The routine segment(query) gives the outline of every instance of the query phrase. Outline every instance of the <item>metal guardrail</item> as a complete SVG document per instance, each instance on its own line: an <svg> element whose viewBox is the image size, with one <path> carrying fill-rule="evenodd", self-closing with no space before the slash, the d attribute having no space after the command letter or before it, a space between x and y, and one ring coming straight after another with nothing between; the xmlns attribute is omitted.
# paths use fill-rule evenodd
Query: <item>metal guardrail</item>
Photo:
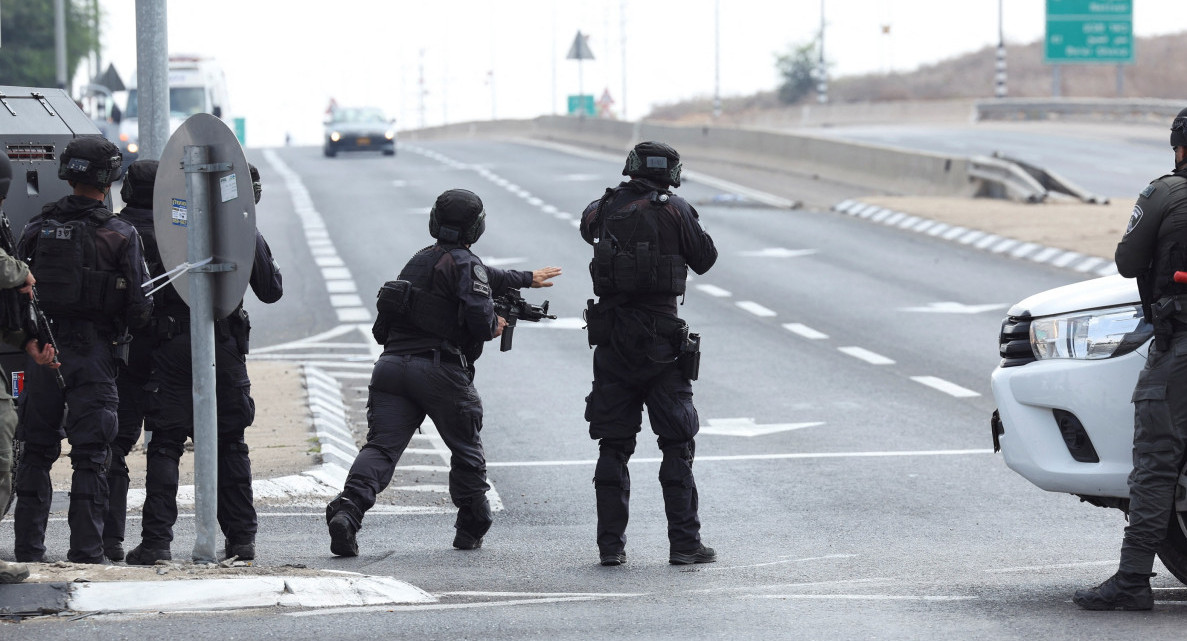
<svg viewBox="0 0 1187 641"><path fill-rule="evenodd" d="M1073 98L1053 99L1012 98L975 101L973 109L975 120L1081 120L1146 123L1150 122L1169 123L1186 104L1178 100L1144 99L1079 99Z"/></svg>
<svg viewBox="0 0 1187 641"><path fill-rule="evenodd" d="M1033 203L1043 202L1048 197L1048 190L1029 173L1016 163L994 157L978 155L970 157L968 165L968 173L971 178L982 181L982 193L977 195L999 198L1006 198Z"/></svg>

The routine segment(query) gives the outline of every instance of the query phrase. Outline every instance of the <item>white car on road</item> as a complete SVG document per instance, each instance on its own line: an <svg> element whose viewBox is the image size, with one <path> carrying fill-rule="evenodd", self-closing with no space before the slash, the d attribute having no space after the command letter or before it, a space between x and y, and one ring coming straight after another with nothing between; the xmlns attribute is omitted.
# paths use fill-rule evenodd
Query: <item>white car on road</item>
<svg viewBox="0 0 1187 641"><path fill-rule="evenodd" d="M1001 362L990 377L997 408L992 419L993 440L1009 467L1045 491L1073 493L1092 505L1128 510L1127 478L1131 470L1134 411L1131 397L1137 378L1145 363L1154 329L1144 318L1135 281L1118 276L1109 276L1040 292L1012 306L999 334ZM1180 480L1168 536L1158 556L1180 581L1187 583L1187 476Z"/></svg>

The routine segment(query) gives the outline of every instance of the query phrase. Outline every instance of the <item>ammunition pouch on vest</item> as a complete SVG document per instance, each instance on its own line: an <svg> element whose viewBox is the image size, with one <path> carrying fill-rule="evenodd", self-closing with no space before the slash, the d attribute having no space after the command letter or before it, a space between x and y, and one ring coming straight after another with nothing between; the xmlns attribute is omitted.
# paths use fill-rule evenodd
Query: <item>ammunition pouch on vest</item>
<svg viewBox="0 0 1187 641"><path fill-rule="evenodd" d="M114 215L104 210L97 210L83 218L64 222L45 220L37 238L31 261L37 278L39 303L44 312L52 317L85 319L97 322L110 322L119 318L124 310L128 282L120 272L98 270L95 237L98 227Z"/></svg>
<svg viewBox="0 0 1187 641"><path fill-rule="evenodd" d="M381 345L386 343L391 331L405 331L410 328L456 343L460 343L459 302L420 288L405 280L387 281L379 290L376 303L377 317L372 329L373 338Z"/></svg>
<svg viewBox="0 0 1187 641"><path fill-rule="evenodd" d="M679 296L685 293L687 276L687 264L681 255L664 255L660 253L657 216L659 211L668 205L656 197L658 193L631 202L610 213L601 212L614 193L607 193L599 207L600 227L594 249L594 256L589 266L595 294L600 297L616 294L655 293Z"/></svg>

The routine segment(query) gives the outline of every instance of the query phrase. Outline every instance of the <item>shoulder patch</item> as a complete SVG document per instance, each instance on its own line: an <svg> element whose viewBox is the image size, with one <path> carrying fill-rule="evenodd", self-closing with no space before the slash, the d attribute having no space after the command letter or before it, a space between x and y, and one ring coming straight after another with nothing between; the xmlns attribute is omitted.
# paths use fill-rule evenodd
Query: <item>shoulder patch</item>
<svg viewBox="0 0 1187 641"><path fill-rule="evenodd" d="M1144 214L1143 210L1139 205L1135 205L1125 233L1128 235L1139 223Z"/></svg>
<svg viewBox="0 0 1187 641"><path fill-rule="evenodd" d="M489 279L488 275L483 265L478 264L474 264L472 270L475 281L483 283L488 283Z"/></svg>
<svg viewBox="0 0 1187 641"><path fill-rule="evenodd" d="M1153 194L1156 189L1156 184L1151 182L1140 194L1141 197L1149 198Z"/></svg>

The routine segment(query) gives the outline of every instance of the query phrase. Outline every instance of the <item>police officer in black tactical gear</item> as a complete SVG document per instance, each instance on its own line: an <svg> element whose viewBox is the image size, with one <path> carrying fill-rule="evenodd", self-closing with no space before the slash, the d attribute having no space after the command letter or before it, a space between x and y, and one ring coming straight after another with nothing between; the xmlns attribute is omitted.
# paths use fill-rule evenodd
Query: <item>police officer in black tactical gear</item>
<svg viewBox="0 0 1187 641"><path fill-rule="evenodd" d="M174 525L177 518L178 465L187 439L193 437L193 391L189 308L171 284L159 291L159 302L151 323L158 342L152 347L152 375L145 414L146 424L151 425L152 435L146 447L147 467L141 543L126 554L129 565L153 565L159 560L170 560ZM225 539L225 557L254 560L257 517L253 502L251 465L244 432L254 422L255 412L246 365L250 324L241 302L231 314L215 323L215 354L217 414L217 519ZM284 294L281 273L262 234L255 232L255 251L249 281L252 291L263 303L275 303ZM258 171L250 166L256 202L262 193Z"/></svg>
<svg viewBox="0 0 1187 641"><path fill-rule="evenodd" d="M1187 108L1172 121L1170 143L1175 155L1175 171L1151 182L1139 195L1125 233L1116 249L1115 260L1120 275L1137 279L1145 316L1154 323L1155 337L1132 397L1135 408L1133 469L1129 476L1129 508L1118 572L1095 588L1076 591L1073 600L1081 608L1093 610L1149 610L1154 606L1150 583L1154 558L1168 531L1187 445L1187 286L1176 281L1175 272L1187 272Z"/></svg>
<svg viewBox="0 0 1187 641"><path fill-rule="evenodd" d="M697 488L691 470L699 421L691 396L699 362L699 339L677 315L677 298L685 293L688 268L702 275L716 263L717 251L692 205L669 190L681 184L681 160L676 150L661 142L642 142L629 152L622 174L631 177L585 208L580 227L581 237L595 248L590 268L597 304L591 300L586 315L589 342L594 350L594 380L585 411L591 437L599 441L599 456L594 476L597 511L597 541L602 565L613 566L624 564L630 485L627 463L635 450L644 405L663 456L659 472L668 524L670 564L708 563L716 560L715 551L701 543Z"/></svg>
<svg viewBox="0 0 1187 641"><path fill-rule="evenodd" d="M327 506L326 514L333 555L357 556L356 534L366 513L392 479L395 466L414 433L428 415L452 453L449 486L452 501L458 509L453 547L467 550L478 549L493 520L487 496L486 467L481 437L483 411L480 397L473 383L475 365L485 342L501 335L507 321L494 313L492 299L511 289L548 287L561 268L548 267L533 271L517 271L486 267L469 248L485 231L485 211L478 195L463 189L451 189L439 195L430 213L429 232L438 242L417 252L399 274L399 280L386 284L377 304L379 314L372 333L385 350L376 363L369 386L367 440L352 465L342 492Z"/></svg>
<svg viewBox="0 0 1187 641"><path fill-rule="evenodd" d="M117 430L117 352L123 335L148 321L153 302L141 286L148 278L139 235L133 225L116 217L104 204L112 182L120 177L122 156L114 144L99 136L83 136L73 139L60 154L59 177L70 183L74 193L44 207L24 228L17 251L30 266L37 280L35 291L57 341L64 387L60 387L52 369L27 366L24 390L19 401L20 429L25 446L16 479L15 552L20 561L43 561L45 553L44 539L52 498L50 470L61 451L61 438L68 437L73 470L68 519L71 532L67 560L84 563L103 563L103 531L108 495L106 471Z"/></svg>
<svg viewBox="0 0 1187 641"><path fill-rule="evenodd" d="M120 363L117 386L119 396L118 417L118 431L112 449L112 458L106 475L110 492L108 508L103 530L104 556L113 561L124 560L123 542L125 534L128 489L130 480L126 457L140 437L144 419L152 366L151 355L157 340L156 328L151 324L132 330L127 364ZM156 160L139 159L128 165L119 194L126 205L118 214L120 218L132 224L140 235L150 276L155 279L165 271L156 241L153 214L153 193L158 164Z"/></svg>

